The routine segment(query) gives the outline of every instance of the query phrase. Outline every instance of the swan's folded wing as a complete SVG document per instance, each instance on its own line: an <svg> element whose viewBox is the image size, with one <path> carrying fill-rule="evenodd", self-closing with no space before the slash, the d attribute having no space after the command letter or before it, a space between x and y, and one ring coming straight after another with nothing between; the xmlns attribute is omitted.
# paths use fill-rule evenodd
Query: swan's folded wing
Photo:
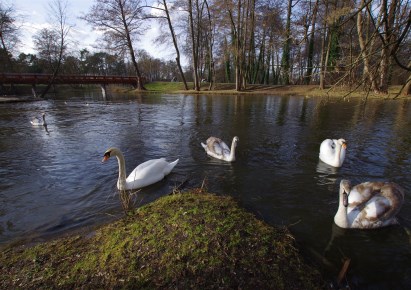
<svg viewBox="0 0 411 290"><path fill-rule="evenodd" d="M146 178L150 175L156 174L156 173L161 171L164 167L168 165L167 161L163 158L159 158L161 159L155 159L149 160L137 166L129 175L126 180L127 182L131 182L138 179Z"/></svg>
<svg viewBox="0 0 411 290"><path fill-rule="evenodd" d="M223 148L222 148L220 143L216 142L213 145L213 152L217 154L218 155L222 155L223 153Z"/></svg>
<svg viewBox="0 0 411 290"><path fill-rule="evenodd" d="M222 149L220 143L222 142L219 138L211 137L207 140L207 145L208 151L209 151L217 155L221 155L222 153Z"/></svg>
<svg viewBox="0 0 411 290"><path fill-rule="evenodd" d="M365 207L364 209L366 213L366 218L372 220L381 219L385 214L385 213L389 211L391 207L390 203L386 198L379 196L375 196Z"/></svg>
<svg viewBox="0 0 411 290"><path fill-rule="evenodd" d="M224 151L226 151L230 152L230 148L228 146L225 142L222 141L221 140L220 145L223 150Z"/></svg>

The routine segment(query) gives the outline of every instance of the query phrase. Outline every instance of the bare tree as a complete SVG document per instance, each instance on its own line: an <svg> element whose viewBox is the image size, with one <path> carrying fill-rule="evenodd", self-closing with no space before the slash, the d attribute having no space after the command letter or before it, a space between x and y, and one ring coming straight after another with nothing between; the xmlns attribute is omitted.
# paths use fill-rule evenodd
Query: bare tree
<svg viewBox="0 0 411 290"><path fill-rule="evenodd" d="M59 41L59 37L58 33L54 30L46 28L43 28L37 33L33 36L33 40L39 59L46 63L47 67L45 67L48 73L53 73L56 69L58 63L60 52Z"/></svg>
<svg viewBox="0 0 411 290"><path fill-rule="evenodd" d="M214 55L213 51L214 43L214 36L215 24L211 13L209 4L208 4L207 0L204 0L203 5L204 3L206 11L207 17L207 24L208 24L205 29L206 41L207 48L209 76L208 75L209 86L209 90L213 90L214 89L215 81L215 76Z"/></svg>
<svg viewBox="0 0 411 290"><path fill-rule="evenodd" d="M380 11L381 17L379 23L373 22L373 24L377 32L382 44L381 49L380 72L379 79L379 91L383 93L387 93L389 80L389 72L391 68L393 60L402 68L411 72L411 68L410 64L406 65L400 61L397 54L401 47L402 46L410 44L404 43L405 37L409 32L411 25L411 10L403 7L403 1L397 0L389 1L383 0L380 7ZM408 19L406 18L408 14Z"/></svg>
<svg viewBox="0 0 411 290"><path fill-rule="evenodd" d="M288 0L287 13L286 21L285 34L285 39L283 49L282 59L281 62L283 74L283 81L285 85L291 84L290 83L290 65L291 43L291 26L292 6L293 8L292 0Z"/></svg>
<svg viewBox="0 0 411 290"><path fill-rule="evenodd" d="M198 0L194 0L195 7L192 0L188 0L188 4L189 26L189 33L191 42L192 58L193 72L194 86L194 90L200 91L199 69L199 53L198 55L199 49L199 30L198 25L195 25L195 20L199 21L198 14L200 13L198 8Z"/></svg>
<svg viewBox="0 0 411 290"><path fill-rule="evenodd" d="M171 20L170 13L166 0L162 0L158 2L162 4L162 7L150 7L163 12L165 16L158 17L160 16L151 16L149 17L156 18L162 18L166 20L174 47L176 51L176 63L178 67L180 74L181 77L184 84L185 90L188 90L188 87L186 79L181 64L181 57L179 48L178 43L177 35L176 35L174 27ZM161 40L163 40L163 37L161 37Z"/></svg>
<svg viewBox="0 0 411 290"><path fill-rule="evenodd" d="M307 55L307 69L305 77L305 84L309 85L311 81L312 77L313 69L314 44L315 37L315 33L316 21L319 3L319 0L316 0L312 11L311 26L311 30L308 42Z"/></svg>
<svg viewBox="0 0 411 290"><path fill-rule="evenodd" d="M6 6L0 1L0 60L2 64L1 70L6 71L12 71L12 60L11 62L13 48L14 50L19 42L19 34L20 28L16 24L16 20L18 16L13 6Z"/></svg>
<svg viewBox="0 0 411 290"><path fill-rule="evenodd" d="M57 76L68 45L68 36L72 26L68 23L67 8L67 0L52 0L49 4L49 9L50 23L53 29L42 29L38 35L34 36L34 40L36 47L40 54L47 59L52 69L52 76L46 87L41 94L40 97L44 97L52 86Z"/></svg>
<svg viewBox="0 0 411 290"><path fill-rule="evenodd" d="M233 50L236 81L236 90L239 91L246 89L245 65L246 61L245 56L245 44L244 42L247 38L248 27L247 26L247 22L249 14L247 10L248 8L248 1L238 0L236 4L234 1L224 0L225 9L228 13L229 21L231 28Z"/></svg>
<svg viewBox="0 0 411 290"><path fill-rule="evenodd" d="M390 1L384 0L379 3L374 3L370 0L369 1L361 0L359 4L357 18L357 25L358 39L361 50L361 58L364 68L364 75L368 80L371 90L375 93L387 93L388 88L389 72L392 66L393 59L402 68L411 72L411 67L402 64L398 57L399 50L403 47L411 26L411 11L405 7L403 1L396 0ZM376 10L376 15L373 14Z"/></svg>
<svg viewBox="0 0 411 290"><path fill-rule="evenodd" d="M143 8L141 0L95 0L95 4L90 9L89 13L80 18L91 24L96 29L102 31L108 48L120 52L128 51L129 55L137 77L137 89L141 90L145 90L143 82L143 78L138 66L137 60L135 55L134 42L138 39L138 35L142 34L143 16Z"/></svg>

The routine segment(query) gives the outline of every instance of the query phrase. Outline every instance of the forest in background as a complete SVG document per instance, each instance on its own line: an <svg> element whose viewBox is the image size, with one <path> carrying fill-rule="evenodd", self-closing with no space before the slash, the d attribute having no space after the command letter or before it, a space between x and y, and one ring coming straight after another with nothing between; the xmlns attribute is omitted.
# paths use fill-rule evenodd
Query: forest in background
<svg viewBox="0 0 411 290"><path fill-rule="evenodd" d="M83 50L71 37L72 26L68 14L68 0L49 0L51 27L39 30L33 37L37 54L28 54L18 51L22 28L18 24L19 11L4 1L0 0L0 73L49 73L55 77L59 74L135 75L138 81L137 88L144 90L144 82L180 80L188 90L187 82L192 82L194 90L200 90L201 82L207 82L211 91L217 83L234 83L237 91L245 90L250 84L281 85L296 84L300 85L341 86L353 89L361 89L384 94L390 85L403 85L402 94L411 95L411 9L409 0L361 0L357 1L333 0L287 0L172 0L94 0L92 6L80 19L102 33L95 51ZM162 31L156 42L169 45L167 49L175 53L175 60L167 61L157 58L138 48L143 33L153 21L161 25ZM182 65L182 57L188 60L188 65Z"/></svg>

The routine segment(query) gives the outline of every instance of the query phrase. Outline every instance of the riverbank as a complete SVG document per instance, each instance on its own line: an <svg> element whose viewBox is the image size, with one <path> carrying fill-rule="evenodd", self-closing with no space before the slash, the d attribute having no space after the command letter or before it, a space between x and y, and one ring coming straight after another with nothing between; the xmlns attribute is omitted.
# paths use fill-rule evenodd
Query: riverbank
<svg viewBox="0 0 411 290"><path fill-rule="evenodd" d="M142 207L120 220L104 226L91 233L58 239L31 247L20 246L3 249L0 259L0 288L5 289L19 288L24 289L54 288L65 289L111 289L115 288L144 289L162 288L168 289L323 289L326 285L318 271L304 262L297 249L294 239L285 227L271 227L239 207L232 198L219 196L194 190L188 193L176 193L163 197L152 203Z"/></svg>
<svg viewBox="0 0 411 290"><path fill-rule="evenodd" d="M152 82L145 84L147 91L141 91L133 89L128 86L121 86L115 85L107 86L108 91L114 93L128 94L137 95L142 93L171 94L204 94L227 95L263 95L286 96L320 97L327 98L340 98L344 99L355 98L369 99L373 98L384 99L408 99L410 96L399 95L402 86L393 86L389 88L388 94L376 94L359 89L352 91L348 88L340 87L329 87L323 90L319 89L317 85L248 85L246 90L239 92L235 90L235 84L216 84L214 90L209 90L207 83L201 83L201 91L189 90L185 90L182 82ZM11 96L0 96L0 102L35 101L40 99L31 96L31 87L21 85L19 88L19 94ZM60 93L65 91L82 90L90 90L91 86L74 87L69 85L60 85L56 87ZM189 87L193 87L193 83L188 83ZM95 89L101 90L100 86Z"/></svg>
<svg viewBox="0 0 411 290"><path fill-rule="evenodd" d="M235 84L216 84L214 90L210 91L208 83L201 83L201 91L189 90L185 90L183 84L184 83L170 82L153 82L145 85L147 92L170 94L178 93L183 94L214 94L225 95L229 94L234 95L263 95L286 96L320 97L329 98L368 98L391 99L404 99L410 97L399 95L402 86L391 86L388 91L388 94L377 94L359 89L355 90L344 87L328 87L325 89L319 89L318 85L248 85L246 90L239 92L235 90ZM141 91L135 90L129 90L128 93L141 93ZM193 87L193 83L188 83L189 87ZM120 88L120 90L126 91L125 90Z"/></svg>

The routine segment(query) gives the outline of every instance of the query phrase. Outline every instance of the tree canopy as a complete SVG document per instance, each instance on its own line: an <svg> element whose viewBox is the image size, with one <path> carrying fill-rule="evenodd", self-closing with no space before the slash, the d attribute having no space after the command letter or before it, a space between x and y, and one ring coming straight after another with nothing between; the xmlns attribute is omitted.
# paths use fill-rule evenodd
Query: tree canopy
<svg viewBox="0 0 411 290"><path fill-rule="evenodd" d="M139 79L139 87L144 88L142 80L156 80L175 79L193 81L195 89L199 89L199 82L206 81L211 85L216 82L234 82L238 91L246 89L248 84L316 84L323 88L327 86L345 86L355 89L360 87L384 94L390 85L404 85L404 91L410 94L411 56L410 46L411 0L361 0L357 1L303 0L289 0L285 2L277 0L160 0L147 3L142 0L97 0L81 19L103 33L98 50L81 54L79 48L69 47L64 52L61 71L133 74ZM30 66L37 65L37 70L45 63L44 49L38 44L36 58L28 62L27 57L13 57L10 43L18 41L20 28L16 27L16 11L11 7L5 7L0 1L0 56L3 63L8 62L7 71L26 69L30 72ZM142 37L148 37L143 33L151 25L160 25L162 32L157 40L164 49L175 55L175 61L159 59L139 49ZM101 59L102 53L113 58L113 66L106 64L97 69L92 59ZM38 38L45 37L46 30L37 34ZM186 60L186 64L181 66L181 56Z"/></svg>

